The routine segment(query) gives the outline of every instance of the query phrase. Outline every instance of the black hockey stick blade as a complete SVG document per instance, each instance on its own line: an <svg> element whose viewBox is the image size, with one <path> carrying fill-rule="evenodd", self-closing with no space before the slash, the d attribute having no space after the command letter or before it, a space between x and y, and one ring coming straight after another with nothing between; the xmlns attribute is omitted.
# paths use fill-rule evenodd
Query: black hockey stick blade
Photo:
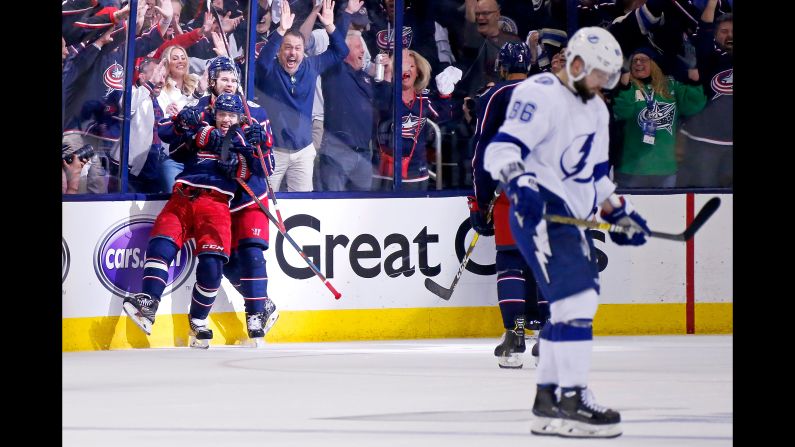
<svg viewBox="0 0 795 447"><path fill-rule="evenodd" d="M721 201L719 197L713 197L704 205L684 232L679 234L672 234L653 231L649 234L653 237L663 238L671 240L686 241L692 238L695 234L714 213L719 208Z"/></svg>
<svg viewBox="0 0 795 447"><path fill-rule="evenodd" d="M445 300L449 300L452 294L452 290L444 287L438 284L431 279L426 277L424 283L426 288L433 293L441 298Z"/></svg>

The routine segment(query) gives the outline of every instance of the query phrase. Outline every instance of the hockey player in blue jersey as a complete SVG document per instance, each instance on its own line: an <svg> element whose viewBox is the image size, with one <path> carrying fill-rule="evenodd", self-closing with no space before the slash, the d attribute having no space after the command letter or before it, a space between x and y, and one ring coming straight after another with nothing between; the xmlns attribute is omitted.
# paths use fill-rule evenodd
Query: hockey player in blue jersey
<svg viewBox="0 0 795 447"><path fill-rule="evenodd" d="M244 299L247 326L249 337L257 344L261 343L268 331L272 328L279 316L277 308L267 293L268 278L263 250L267 250L269 246L269 220L254 201L242 188L238 187L230 206L232 225L232 249L229 262L224 265L224 275L241 295ZM204 116L212 117L216 98L222 94L234 94L238 91L239 71L233 60L220 55L212 60L208 67L208 93L199 100L196 107L203 111ZM247 102L249 115L242 119L246 122L243 127L247 142L253 145L260 145L263 153L267 176L271 174L275 165L272 152L273 138L269 120L265 110L254 103ZM265 176L257 172L248 180L247 184L265 206L268 207L268 191Z"/></svg>
<svg viewBox="0 0 795 447"><path fill-rule="evenodd" d="M492 221L487 222L486 216L488 208L498 184L483 167L483 155L486 148L504 121L511 94L518 83L527 78L531 54L526 44L522 42L504 44L498 56L497 62L503 82L499 82L488 90L479 98L475 139L475 153L472 161L475 196L469 200L471 222L474 230L485 236L495 235L498 301L505 332L494 353L501 368L521 368L523 364L521 353L525 352L525 328L540 331L548 317L548 303L539 296L536 283L530 268L524 260L511 234L509 220L509 202L503 190L494 204ZM539 351L536 347L530 351L537 357Z"/></svg>
<svg viewBox="0 0 795 447"><path fill-rule="evenodd" d="M207 348L214 335L208 325L208 316L220 286L223 264L229 260L231 241L231 220L229 206L237 188L237 179L248 180L253 172L262 171L242 132L233 127L244 113L242 102L236 95L222 94L215 102L215 127L200 121L197 126L188 125L199 120L195 109L185 108L172 120L172 124L160 126L158 135L169 144L184 145L185 157L185 169L177 176L171 197L158 215L151 233L146 252L142 292L124 299L123 309L129 316L147 335L151 334L156 312L168 277L168 266L189 237L195 239L198 262L189 313L190 347ZM231 132L228 139L231 146L227 158L222 157L223 140Z"/></svg>
<svg viewBox="0 0 795 447"><path fill-rule="evenodd" d="M598 405L587 386L593 340L592 322L597 310L599 293L598 269L592 239L583 229L570 225L547 223L543 215L554 214L590 220L601 206L601 218L608 222L631 226L635 231L630 234L610 233L611 240L618 245L643 245L650 231L644 220L626 198L614 194L615 185L608 177L608 109L598 93L601 88L614 88L620 76L623 54L615 38L603 28L585 27L577 31L568 42L565 68L556 74L545 73L532 76L514 88L505 122L486 149L483 167L504 187L510 201L510 225L519 249L532 269L542 293L550 302L550 321L540 332L540 360L536 375L537 387L533 410L535 418L531 430L533 434L569 437L613 437L621 435L619 412Z"/></svg>

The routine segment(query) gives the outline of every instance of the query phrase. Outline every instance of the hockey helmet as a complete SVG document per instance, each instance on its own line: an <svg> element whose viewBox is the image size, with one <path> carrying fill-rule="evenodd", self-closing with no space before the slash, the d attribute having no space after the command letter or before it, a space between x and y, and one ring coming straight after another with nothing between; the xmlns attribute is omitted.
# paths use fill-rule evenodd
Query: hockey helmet
<svg viewBox="0 0 795 447"><path fill-rule="evenodd" d="M530 61L531 57L530 50L526 43L522 42L507 42L502 46L495 64L497 70L502 69L509 73L527 73L530 65Z"/></svg>
<svg viewBox="0 0 795 447"><path fill-rule="evenodd" d="M621 74L621 68L623 64L623 56L620 46L614 36L608 30L598 27L586 27L578 29L569 41L566 50L566 64L565 68L569 79L569 87L574 88L573 83L585 77L596 68L608 74L608 80L604 83L604 88L612 89L617 84ZM572 63L578 55L582 60L584 64L584 70L576 77L572 76L570 69Z"/></svg>
<svg viewBox="0 0 795 447"><path fill-rule="evenodd" d="M225 111L241 114L245 113L242 101L240 97L234 94L223 93L217 98L214 106L216 111L220 110Z"/></svg>
<svg viewBox="0 0 795 447"><path fill-rule="evenodd" d="M236 65L233 60L225 56L218 56L210 61L208 68L208 81L216 80L221 72L226 71L230 71L234 73L236 78L239 79L239 74Z"/></svg>

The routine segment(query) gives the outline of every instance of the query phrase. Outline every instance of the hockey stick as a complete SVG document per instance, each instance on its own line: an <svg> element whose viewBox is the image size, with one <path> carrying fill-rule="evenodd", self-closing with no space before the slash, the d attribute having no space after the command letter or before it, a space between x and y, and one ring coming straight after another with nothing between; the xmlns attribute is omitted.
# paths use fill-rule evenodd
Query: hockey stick
<svg viewBox="0 0 795 447"><path fill-rule="evenodd" d="M269 197L270 197L278 220L274 224L282 230L285 228L280 210L279 209L275 194L271 184L264 160L264 155L259 144L256 147L259 160L263 170ZM206 4L208 11L212 11L221 32L222 41L226 51L226 57L231 58L228 42L221 26L221 20L218 11L212 7L211 0L207 0ZM247 120L250 125L252 120L249 107L247 103L246 96L241 84L242 80L238 74L238 91L241 96Z"/></svg>
<svg viewBox="0 0 795 447"><path fill-rule="evenodd" d="M655 231L651 231L647 236L678 241L686 241L692 238L695 234L720 206L721 200L717 197L712 197L701 209L687 228L681 233L675 234ZM546 221L551 222L572 225L618 233L635 233L637 230L627 226L596 222L564 216L556 215L544 215L543 217Z"/></svg>
<svg viewBox="0 0 795 447"><path fill-rule="evenodd" d="M332 293L336 299L341 299L341 294L332 285L308 257L287 232L283 226L280 226L277 220L246 183L242 179L238 178L236 179L238 184L252 197L259 207L266 215L270 221L276 225L279 231L290 243L316 275Z"/></svg>
<svg viewBox="0 0 795 447"><path fill-rule="evenodd" d="M426 278L424 284L427 289L444 300L449 300L455 287L463 273L479 238L479 234L476 231L454 279L449 288L446 288L435 282L430 278ZM486 217L487 223L491 222L494 207L497 199L500 193L500 189L497 188L491 201L490 201Z"/></svg>

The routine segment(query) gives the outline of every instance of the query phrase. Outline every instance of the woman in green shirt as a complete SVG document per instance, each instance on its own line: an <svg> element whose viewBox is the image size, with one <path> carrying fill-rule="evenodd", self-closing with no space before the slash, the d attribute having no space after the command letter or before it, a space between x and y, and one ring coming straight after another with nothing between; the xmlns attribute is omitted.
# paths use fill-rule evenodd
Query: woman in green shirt
<svg viewBox="0 0 795 447"><path fill-rule="evenodd" d="M682 83L664 74L655 61L658 55L652 48L641 48L630 54L630 72L622 75L619 94L614 99L613 112L617 121L623 121L624 132L623 151L614 173L614 179L620 188L670 188L676 185L677 163L675 157L675 141L680 115L688 116L700 112L706 104L706 97L698 80L698 70L694 67L688 69L689 83Z"/></svg>

